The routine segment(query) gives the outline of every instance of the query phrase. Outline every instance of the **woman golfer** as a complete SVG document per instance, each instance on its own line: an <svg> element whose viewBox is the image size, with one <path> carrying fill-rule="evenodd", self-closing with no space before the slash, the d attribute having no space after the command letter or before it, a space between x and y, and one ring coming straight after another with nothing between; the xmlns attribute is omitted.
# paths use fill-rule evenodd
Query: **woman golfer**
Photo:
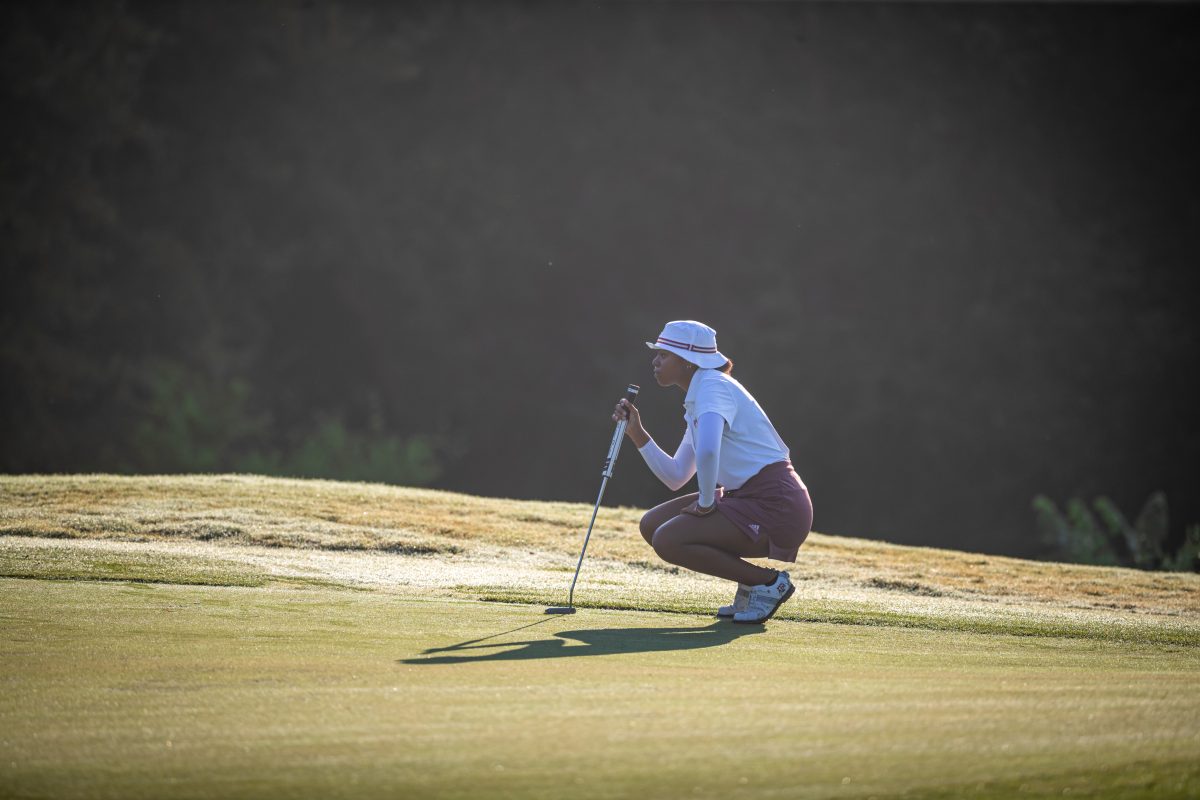
<svg viewBox="0 0 1200 800"><path fill-rule="evenodd" d="M716 614L744 624L767 621L795 590L788 574L749 563L744 558L770 558L793 563L812 525L812 507L808 492L789 461L789 451L760 406L739 382L731 377L733 363L718 351L714 329L695 321L668 322L655 343L646 343L655 353L652 363L656 381L663 387L675 386L684 391L684 434L674 456L666 454L643 427L638 409L622 398L614 411L613 420L628 419L626 431L653 473L674 492L696 474L699 491L666 502L648 511L640 521L641 534L664 561L693 570L739 583L733 604L721 607Z"/></svg>

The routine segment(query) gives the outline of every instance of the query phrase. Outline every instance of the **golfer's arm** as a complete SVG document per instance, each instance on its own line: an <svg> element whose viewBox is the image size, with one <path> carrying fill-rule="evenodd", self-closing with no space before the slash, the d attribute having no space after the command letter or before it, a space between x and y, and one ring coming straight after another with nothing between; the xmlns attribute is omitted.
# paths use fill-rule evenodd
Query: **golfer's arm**
<svg viewBox="0 0 1200 800"><path fill-rule="evenodd" d="M686 435L681 442L674 458L668 455L650 438L639 448L639 452L652 472L657 477L674 492L687 483L695 472L695 455L689 439Z"/></svg>
<svg viewBox="0 0 1200 800"><path fill-rule="evenodd" d="M699 493L698 504L704 508L712 506L715 501L715 496L721 441L725 420L716 412L706 412L699 416L696 434L695 465Z"/></svg>
<svg viewBox="0 0 1200 800"><path fill-rule="evenodd" d="M629 426L626 431L627 434L639 450L652 440L651 436L646 432L644 428L640 426Z"/></svg>

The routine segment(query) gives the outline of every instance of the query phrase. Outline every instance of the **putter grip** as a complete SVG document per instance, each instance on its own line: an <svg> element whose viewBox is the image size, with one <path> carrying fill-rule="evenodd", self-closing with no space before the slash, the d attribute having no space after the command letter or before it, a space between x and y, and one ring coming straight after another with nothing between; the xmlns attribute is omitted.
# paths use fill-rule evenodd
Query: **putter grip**
<svg viewBox="0 0 1200 800"><path fill-rule="evenodd" d="M631 404L634 404L640 390L639 385L630 384L627 388L626 400Z"/></svg>

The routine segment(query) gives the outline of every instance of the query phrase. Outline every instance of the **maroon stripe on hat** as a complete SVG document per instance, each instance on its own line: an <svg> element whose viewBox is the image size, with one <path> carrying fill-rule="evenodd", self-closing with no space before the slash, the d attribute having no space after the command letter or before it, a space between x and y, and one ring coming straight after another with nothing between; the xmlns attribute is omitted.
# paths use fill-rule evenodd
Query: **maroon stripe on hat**
<svg viewBox="0 0 1200 800"><path fill-rule="evenodd" d="M656 344L664 344L682 349L685 349L693 352L706 353L717 353L717 347L705 347L673 340L661 336L657 339Z"/></svg>

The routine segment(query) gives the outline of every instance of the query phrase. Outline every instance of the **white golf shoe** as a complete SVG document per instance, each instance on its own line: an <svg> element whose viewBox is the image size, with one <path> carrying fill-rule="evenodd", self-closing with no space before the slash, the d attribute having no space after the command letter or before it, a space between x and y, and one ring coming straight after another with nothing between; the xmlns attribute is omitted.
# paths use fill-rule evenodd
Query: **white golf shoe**
<svg viewBox="0 0 1200 800"><path fill-rule="evenodd" d="M795 586L790 580L789 573L780 571L773 583L766 585L752 586L750 590L750 596L745 609L734 614L733 621L739 623L759 623L764 622L772 617L779 607L791 597L795 590Z"/></svg>
<svg viewBox="0 0 1200 800"><path fill-rule="evenodd" d="M738 587L732 604L719 607L716 616L724 618L732 617L737 613L746 610L749 602L752 587L738 582Z"/></svg>

